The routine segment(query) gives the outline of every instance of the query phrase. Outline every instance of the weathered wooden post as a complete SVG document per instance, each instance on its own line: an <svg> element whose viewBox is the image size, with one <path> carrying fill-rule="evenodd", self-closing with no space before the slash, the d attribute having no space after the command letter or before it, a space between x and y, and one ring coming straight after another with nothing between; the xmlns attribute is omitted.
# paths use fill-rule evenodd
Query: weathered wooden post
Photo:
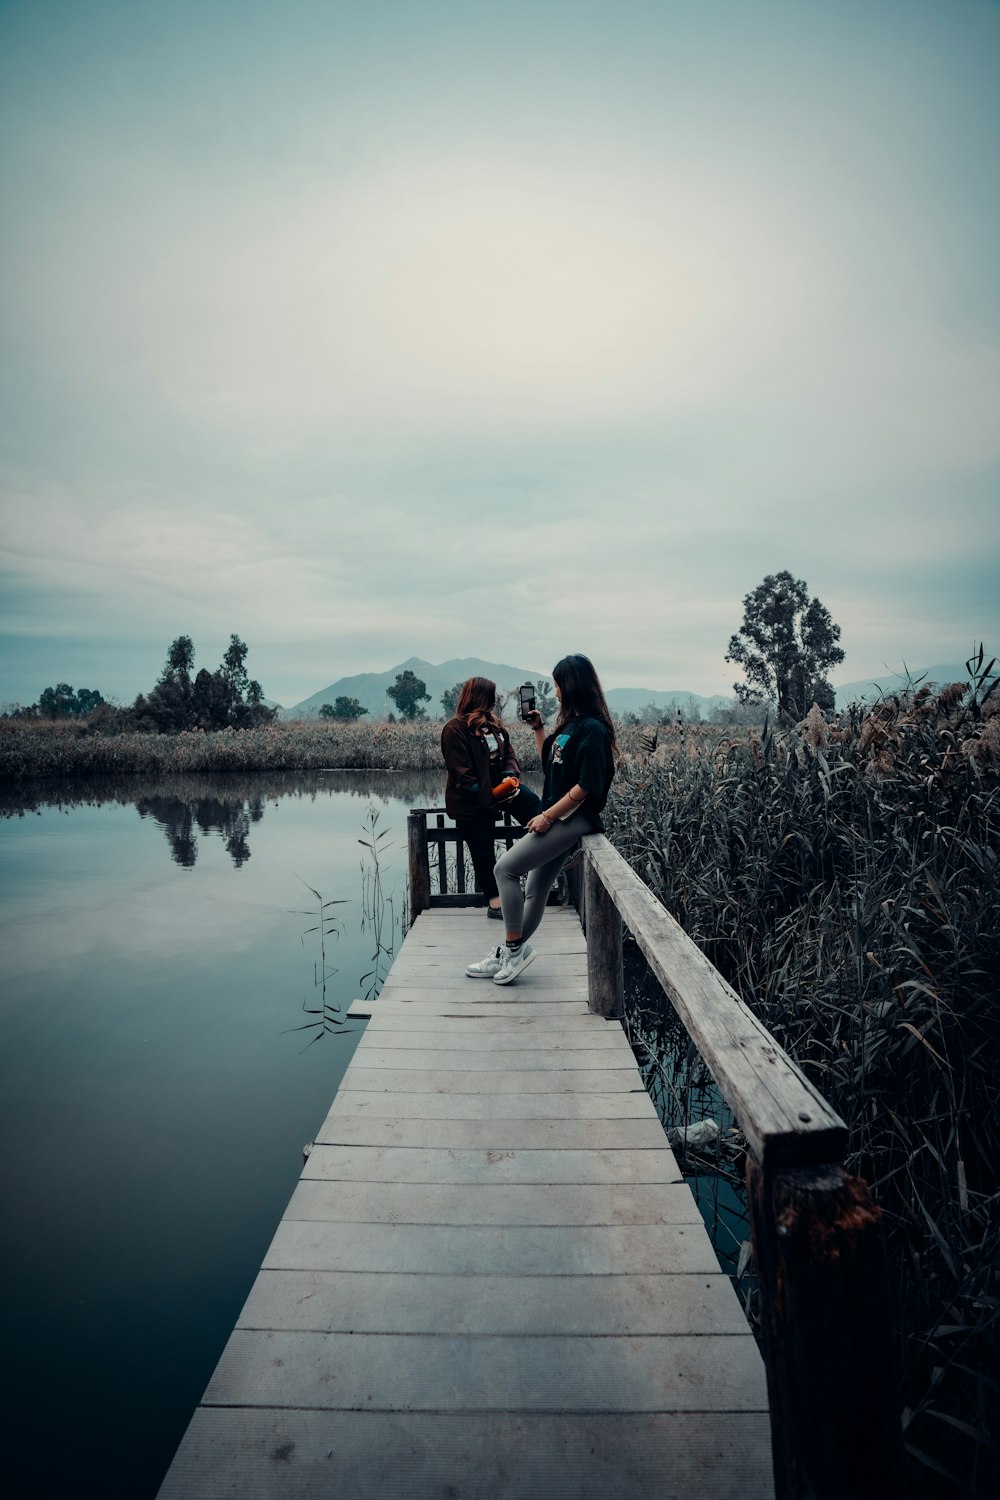
<svg viewBox="0 0 1000 1500"><path fill-rule="evenodd" d="M901 1433L889 1322L885 1265L876 1206L864 1181L849 1176L842 1167L763 1168L751 1156L746 1167L754 1252L760 1283L760 1307L771 1422L776 1500L858 1500L864 1496L892 1497L903 1494Z"/></svg>
<svg viewBox="0 0 1000 1500"><path fill-rule="evenodd" d="M439 887L439 892L443 895L447 893L448 886L447 881L447 863L444 839L440 837L437 841L437 852ZM444 830L444 817L441 813L436 816L436 825L439 830Z"/></svg>
<svg viewBox="0 0 1000 1500"><path fill-rule="evenodd" d="M567 887L569 902L580 915L582 922L583 904L582 886L583 882L583 860L564 872Z"/></svg>
<svg viewBox="0 0 1000 1500"><path fill-rule="evenodd" d="M589 1010L608 1017L619 1016L623 1013L624 990L623 969L623 926L620 914L591 860L585 856L584 891L585 927L587 942L588 986Z"/></svg>
<svg viewBox="0 0 1000 1500"><path fill-rule="evenodd" d="M411 921L430 905L430 885L426 817L422 810L409 811L407 822L410 913Z"/></svg>

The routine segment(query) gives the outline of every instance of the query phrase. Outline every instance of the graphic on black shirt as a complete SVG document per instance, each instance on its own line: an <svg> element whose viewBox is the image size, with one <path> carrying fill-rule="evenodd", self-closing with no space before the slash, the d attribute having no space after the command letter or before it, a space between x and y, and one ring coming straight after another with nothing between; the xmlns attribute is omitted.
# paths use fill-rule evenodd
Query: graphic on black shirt
<svg viewBox="0 0 1000 1500"><path fill-rule="evenodd" d="M600 721L589 717L570 721L547 741L544 755L545 777L543 804L549 808L567 794L573 785L580 784L588 795L573 811L584 811L600 832L604 830L599 814L605 804L614 770L610 739L607 729Z"/></svg>

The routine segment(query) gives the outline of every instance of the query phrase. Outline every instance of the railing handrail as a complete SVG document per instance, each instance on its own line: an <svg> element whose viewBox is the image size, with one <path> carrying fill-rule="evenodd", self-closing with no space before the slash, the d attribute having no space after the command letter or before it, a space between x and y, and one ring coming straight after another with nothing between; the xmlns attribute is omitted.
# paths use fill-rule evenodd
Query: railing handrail
<svg viewBox="0 0 1000 1500"><path fill-rule="evenodd" d="M582 838L586 866L614 907L612 926L627 926L660 985L697 1048L748 1143L751 1154L764 1167L802 1167L841 1161L848 1141L848 1127L763 1024L603 833ZM588 932L591 1007L607 1014L621 1006L621 977L613 971L619 962L620 934L612 931ZM439 902L420 881L429 861L429 843L442 847L462 840L458 828L443 826L445 808L411 808L411 847L417 869L410 885L427 891L418 904ZM592 896L587 917L588 930L602 925L608 920ZM502 827L497 809L498 835Z"/></svg>
<svg viewBox="0 0 1000 1500"><path fill-rule="evenodd" d="M583 838L584 853L632 935L712 1075L757 1160L764 1166L794 1167L841 1161L848 1139L847 1126L771 1034L605 836L596 833Z"/></svg>

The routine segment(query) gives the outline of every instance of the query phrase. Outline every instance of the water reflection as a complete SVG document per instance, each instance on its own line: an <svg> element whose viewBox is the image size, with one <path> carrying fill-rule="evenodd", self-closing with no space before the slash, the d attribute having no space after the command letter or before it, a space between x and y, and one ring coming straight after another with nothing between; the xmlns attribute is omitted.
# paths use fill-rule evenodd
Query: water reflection
<svg viewBox="0 0 1000 1500"><path fill-rule="evenodd" d="M141 818L150 817L162 827L175 862L186 868L194 868L198 854L197 829L204 836L217 834L221 837L236 869L240 869L250 858L249 833L251 824L259 822L264 815L264 800L257 795L247 801L225 800L216 796L190 800L158 794L141 797L134 803Z"/></svg>
<svg viewBox="0 0 1000 1500"><path fill-rule="evenodd" d="M705 1063L637 946L631 940L625 947L625 1027L647 1089L661 1119L680 1166L702 1214L720 1263L731 1277L752 1326L756 1318L756 1283L750 1251L749 1215L745 1189L746 1142Z"/></svg>
<svg viewBox="0 0 1000 1500"><path fill-rule="evenodd" d="M163 829L172 860L185 869L193 869L199 856L199 838L220 838L237 871L251 859L250 830L263 819L267 807L285 798L312 800L339 792L360 800L435 805L443 801L442 772L330 771L184 775L151 780L140 775L38 780L0 787L0 818L22 818L51 807L66 811L83 806L133 805L141 818L152 820Z"/></svg>

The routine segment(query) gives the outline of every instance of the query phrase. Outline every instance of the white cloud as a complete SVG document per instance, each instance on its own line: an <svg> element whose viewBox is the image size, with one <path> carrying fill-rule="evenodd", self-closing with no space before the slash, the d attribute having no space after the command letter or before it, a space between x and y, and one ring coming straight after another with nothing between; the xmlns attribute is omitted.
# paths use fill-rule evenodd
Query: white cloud
<svg viewBox="0 0 1000 1500"><path fill-rule="evenodd" d="M292 87L242 33L245 94L215 135L216 88L180 103L183 18L163 77L142 50L156 88L147 108L96 98L117 20L87 66L16 98L5 146L13 206L4 248L11 408L20 418L1 477L14 634L167 640L183 629L210 643L238 629L266 659L265 689L291 700L341 672L384 667L413 651L439 660L460 648L544 666L567 649L588 649L621 679L712 690L732 680L722 656L744 593L767 572L789 566L831 605L852 651L878 657L886 641L966 638L988 607L975 567L997 541L989 477L998 463L995 216L972 172L993 113L966 34L926 18L900 41L892 13L876 3L863 64L848 20L777 22L782 6L722 37L638 15L607 94L603 54L566 84L562 27L542 29L531 98L510 122L475 100L505 92L499 68L478 53L452 95L437 35L422 57L436 88L396 68L345 81L370 55L338 31L338 89L328 89L321 51ZM955 42L942 74L941 34ZM932 567L941 592L925 604Z"/></svg>

